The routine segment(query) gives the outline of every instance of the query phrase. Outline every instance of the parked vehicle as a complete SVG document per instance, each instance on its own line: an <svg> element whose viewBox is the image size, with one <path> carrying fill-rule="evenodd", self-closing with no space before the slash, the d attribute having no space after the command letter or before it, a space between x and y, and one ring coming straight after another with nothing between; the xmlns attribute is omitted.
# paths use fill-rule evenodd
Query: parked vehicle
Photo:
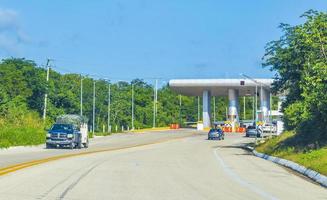
<svg viewBox="0 0 327 200"><path fill-rule="evenodd" d="M246 135L244 136L249 137L260 137L259 131L257 130L256 126L248 126L246 130Z"/></svg>
<svg viewBox="0 0 327 200"><path fill-rule="evenodd" d="M267 134L265 135L269 134L272 135L276 135L277 133L276 125L272 123L266 123L262 126L262 130L263 134Z"/></svg>
<svg viewBox="0 0 327 200"><path fill-rule="evenodd" d="M215 128L211 129L208 133L208 140L218 139L219 140L224 140L224 134L223 130L219 128L217 129L213 129Z"/></svg>
<svg viewBox="0 0 327 200"><path fill-rule="evenodd" d="M68 147L72 149L76 148L81 148L83 147L88 148L89 141L88 137L88 133L87 120L81 116L77 115L63 115L59 117L58 116L56 123L52 125L51 129L48 132L46 138L46 148L59 147Z"/></svg>

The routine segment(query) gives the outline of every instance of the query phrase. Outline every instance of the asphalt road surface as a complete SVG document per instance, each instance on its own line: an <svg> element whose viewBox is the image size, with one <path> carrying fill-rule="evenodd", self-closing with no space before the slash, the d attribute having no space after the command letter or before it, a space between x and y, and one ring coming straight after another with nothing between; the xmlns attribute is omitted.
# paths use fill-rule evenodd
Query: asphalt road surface
<svg viewBox="0 0 327 200"><path fill-rule="evenodd" d="M197 131L183 130L178 130L178 135L174 130L162 131L157 130L152 132L150 131L138 133L133 133L115 134L110 136L104 137L97 137L90 140L90 144L88 149L76 149L72 150L68 149L46 149L45 145L41 145L29 147L12 147L14 148L0 150L0 168L5 167L24 162L35 160L42 159L50 157L71 154L77 154L83 152L87 152L104 149L112 149L128 147L146 144L179 138L192 135Z"/></svg>
<svg viewBox="0 0 327 200"><path fill-rule="evenodd" d="M193 199L197 200L206 199L252 199L327 199L327 193L326 189L292 173L288 170L273 163L253 156L241 147L252 140L239 134L231 134L226 136L224 141L208 141L206 134L185 130L131 135L118 135L94 140L93 149L113 148L103 152L71 157L45 163L20 170L0 176L0 199L8 200L13 199L95 199L131 199L142 200L165 199ZM25 153L31 160L34 154L40 154L44 157L69 152L65 150L46 150L38 147ZM16 161L21 159L22 149L8 150L6 154L0 152L0 159L3 165L7 165L2 156L12 154ZM86 150L72 150L78 153ZM131 148L118 149L130 146Z"/></svg>

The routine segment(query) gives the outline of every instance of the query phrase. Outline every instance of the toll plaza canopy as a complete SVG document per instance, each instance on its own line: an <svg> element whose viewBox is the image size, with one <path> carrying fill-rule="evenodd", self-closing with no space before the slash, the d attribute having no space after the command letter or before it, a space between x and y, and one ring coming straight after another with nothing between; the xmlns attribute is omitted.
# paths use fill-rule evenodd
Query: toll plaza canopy
<svg viewBox="0 0 327 200"><path fill-rule="evenodd" d="M171 89L179 94L190 96L202 96L204 91L210 91L211 96L228 96L228 89L234 89L238 90L240 96L250 96L255 94L255 89L257 85L260 94L261 85L266 90L270 90L271 84L273 83L273 79L251 79L253 80L247 79L174 79L169 81L169 85Z"/></svg>
<svg viewBox="0 0 327 200"><path fill-rule="evenodd" d="M233 122L233 125L239 121L239 115L238 117L239 109L238 100L239 96L260 96L260 111L262 114L262 120L268 119L268 114L270 110L270 89L274 79L175 79L169 81L169 86L171 89L179 94L189 96L202 96L203 108L203 124L205 128L211 127L211 115L210 104L211 96L228 96L229 102L228 116L229 120Z"/></svg>

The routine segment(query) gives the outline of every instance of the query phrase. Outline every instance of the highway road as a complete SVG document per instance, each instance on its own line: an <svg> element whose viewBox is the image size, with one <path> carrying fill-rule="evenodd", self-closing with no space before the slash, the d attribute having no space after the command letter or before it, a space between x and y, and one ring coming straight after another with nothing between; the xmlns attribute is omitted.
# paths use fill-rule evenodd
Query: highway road
<svg viewBox="0 0 327 200"><path fill-rule="evenodd" d="M181 131L172 131L152 132L144 134L132 134L111 136L94 140L94 145L86 152L102 148L102 152L70 157L44 163L16 171L0 176L0 199L67 199L71 200L84 199L132 199L141 200L164 199L193 199L197 200L206 199L252 199L327 199L327 190L273 163L253 156L242 147L253 140L238 134L227 135L224 141L208 141L205 134L187 130ZM71 153L71 150L47 150L37 147L25 154L32 160L33 154L47 156ZM19 162L23 149L14 150L0 153L2 166L9 165L1 159L12 154L15 159L11 163ZM73 150L74 153L80 153L86 150Z"/></svg>
<svg viewBox="0 0 327 200"><path fill-rule="evenodd" d="M162 142L168 139L169 140L182 137L193 135L197 131L183 130L179 130L177 135L173 130L169 130L163 131L157 130L155 131L150 131L135 133L127 133L115 134L110 136L104 137L97 137L90 140L90 144L88 149L74 149L73 151L69 149L46 149L45 145L41 145L29 147L15 147L7 149L0 150L0 169L5 167L24 162L27 162L40 159L44 159L50 157L72 154L78 154L82 152L90 152L104 149L106 150L136 146L152 143L158 142Z"/></svg>

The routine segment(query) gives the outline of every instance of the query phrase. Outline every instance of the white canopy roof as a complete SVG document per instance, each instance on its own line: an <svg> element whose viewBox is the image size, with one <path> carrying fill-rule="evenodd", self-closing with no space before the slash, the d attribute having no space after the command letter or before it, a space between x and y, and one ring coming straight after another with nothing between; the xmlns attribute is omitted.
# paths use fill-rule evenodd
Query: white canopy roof
<svg viewBox="0 0 327 200"><path fill-rule="evenodd" d="M273 83L273 79L255 79L251 80L247 79L175 79L169 81L169 85L171 89L180 94L190 96L201 96L204 90L209 90L212 96L228 96L228 89L235 89L239 90L239 96L247 96L254 95L256 85L258 88L258 92L260 92L261 85L265 90L270 90L271 84Z"/></svg>

